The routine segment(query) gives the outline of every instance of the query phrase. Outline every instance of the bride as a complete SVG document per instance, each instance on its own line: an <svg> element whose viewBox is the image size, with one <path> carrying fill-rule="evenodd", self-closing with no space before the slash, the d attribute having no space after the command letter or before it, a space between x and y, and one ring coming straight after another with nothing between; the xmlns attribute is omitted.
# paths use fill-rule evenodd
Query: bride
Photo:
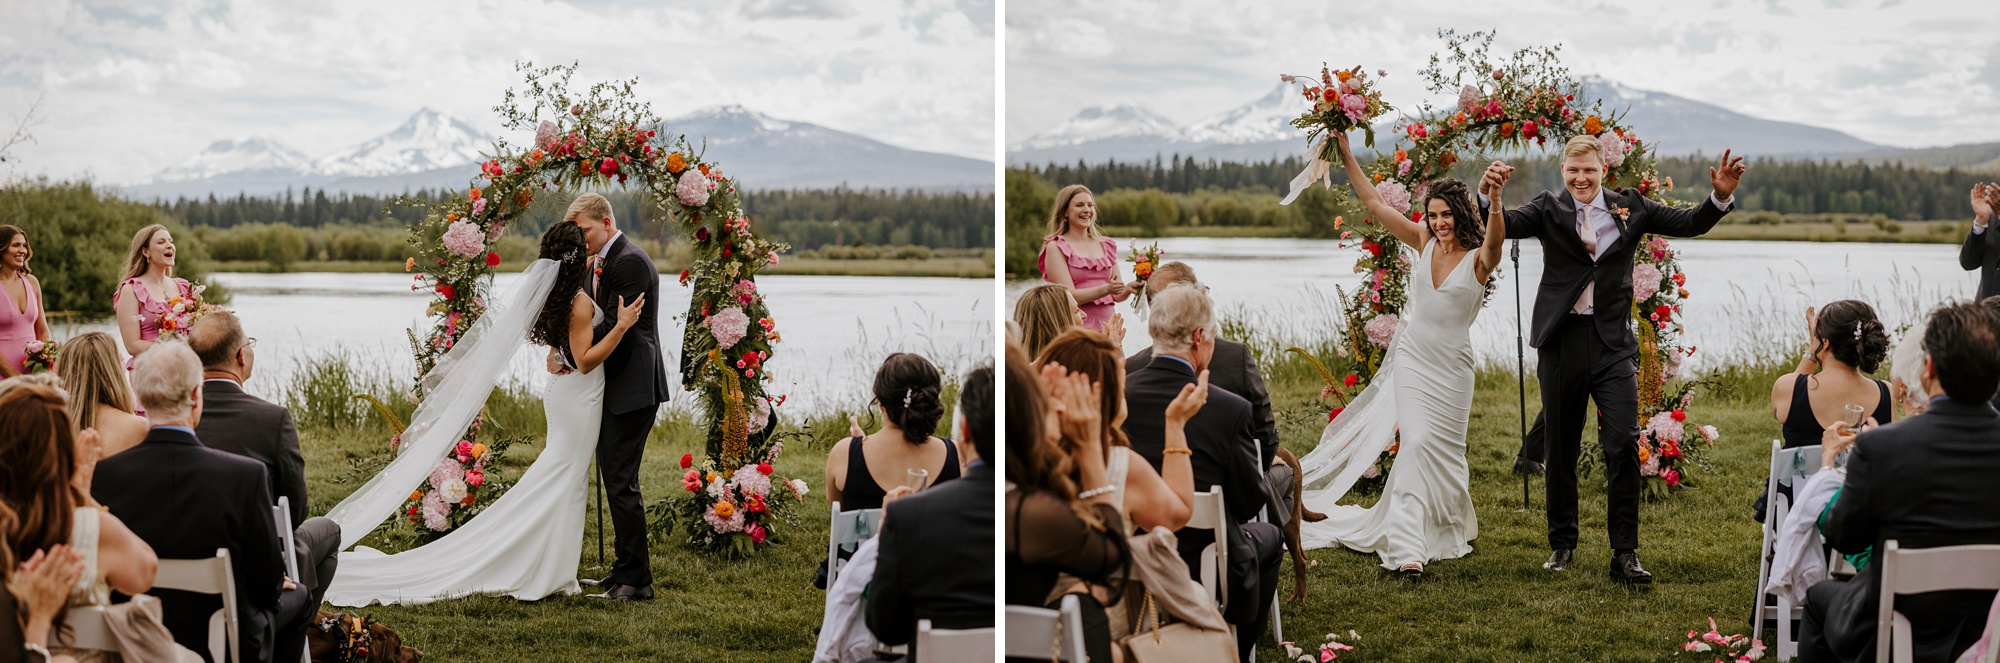
<svg viewBox="0 0 2000 663"><path fill-rule="evenodd" d="M541 237L539 258L525 271L516 289L491 308L423 379L427 397L412 418L396 460L326 515L342 525L344 548L361 539L386 519L456 443L519 348L530 342L554 348L575 371L552 378L544 396L547 424L546 447L516 485L472 520L437 541L390 555L365 547L341 553L338 572L325 597L334 605L417 604L471 594L502 594L526 600L579 592L577 574L583 537L588 471L598 435L605 382L599 367L638 318L645 301L620 302L615 325L605 338L592 342L592 327L604 314L583 289L589 274L585 236L576 223L558 222Z"/></svg>
<svg viewBox="0 0 2000 663"><path fill-rule="evenodd" d="M1412 577L1421 576L1425 562L1464 556L1477 536L1477 520L1470 494L1465 440L1474 381L1469 329L1482 305L1493 272L1500 260L1506 224L1496 202L1483 229L1478 222L1478 205L1465 184L1454 178L1432 182L1423 195L1425 225L1420 225L1387 204L1358 165L1345 135L1336 134L1348 179L1370 213L1404 243L1417 248L1403 320L1374 379L1323 431L1320 444L1301 460L1305 507L1328 514L1326 520L1301 524L1301 543L1308 549L1335 544L1378 555L1384 567ZM1400 449L1378 502L1374 506L1336 505L1357 480L1400 435ZM1500 201L1500 188L1485 191L1493 201Z"/></svg>

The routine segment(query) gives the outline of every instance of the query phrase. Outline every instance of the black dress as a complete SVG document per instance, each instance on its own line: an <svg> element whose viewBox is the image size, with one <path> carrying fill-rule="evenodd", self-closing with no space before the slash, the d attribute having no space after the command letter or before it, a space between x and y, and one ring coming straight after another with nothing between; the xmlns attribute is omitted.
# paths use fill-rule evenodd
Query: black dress
<svg viewBox="0 0 2000 663"><path fill-rule="evenodd" d="M857 436L850 439L850 447L848 451L848 462L842 494L841 507L843 511L881 508L886 490L877 483L868 469L863 451L864 437ZM958 452L950 439L942 439L948 452L944 464L930 485L958 478L961 473Z"/></svg>
<svg viewBox="0 0 2000 663"><path fill-rule="evenodd" d="M1825 430L1819 423L1812 409L1808 390L1810 375L1798 375L1786 418L1781 430L1784 448L1788 449L1821 444ZM1871 416L1880 424L1891 423L1893 409L1889 390L1885 382L1875 380L1879 393L1878 404ZM1754 518L1757 522L1763 522L1766 513L1768 496L1760 492L1759 497L1753 502ZM1790 497L1790 486L1780 486L1780 492Z"/></svg>

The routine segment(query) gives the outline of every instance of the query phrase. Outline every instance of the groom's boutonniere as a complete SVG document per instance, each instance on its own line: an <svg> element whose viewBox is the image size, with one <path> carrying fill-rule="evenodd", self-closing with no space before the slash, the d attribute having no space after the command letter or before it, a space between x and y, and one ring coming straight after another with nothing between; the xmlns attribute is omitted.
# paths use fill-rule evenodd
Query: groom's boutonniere
<svg viewBox="0 0 2000 663"><path fill-rule="evenodd" d="M1613 208L1613 214L1619 221L1624 222L1629 221L1630 211L1629 207L1621 207L1623 206Z"/></svg>

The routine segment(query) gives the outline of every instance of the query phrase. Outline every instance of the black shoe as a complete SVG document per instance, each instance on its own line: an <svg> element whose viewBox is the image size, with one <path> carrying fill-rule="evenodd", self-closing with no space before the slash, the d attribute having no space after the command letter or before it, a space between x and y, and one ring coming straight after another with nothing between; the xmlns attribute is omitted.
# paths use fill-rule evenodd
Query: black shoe
<svg viewBox="0 0 2000 663"><path fill-rule="evenodd" d="M1635 584L1650 584L1653 579L1652 574L1643 569L1635 552L1631 553L1614 554L1609 571L1612 578L1620 582Z"/></svg>
<svg viewBox="0 0 2000 663"><path fill-rule="evenodd" d="M1531 474L1535 476L1545 476L1545 468L1543 463L1527 459L1526 457L1517 455L1516 459L1513 466L1513 473L1519 475L1526 475Z"/></svg>
<svg viewBox="0 0 2000 663"><path fill-rule="evenodd" d="M1543 568L1554 571L1563 571L1573 562L1573 549L1558 549L1553 551L1548 561L1544 563Z"/></svg>
<svg viewBox="0 0 2000 663"><path fill-rule="evenodd" d="M651 601L654 597L654 591L650 586L642 587L637 587L629 585L615 584L608 585L608 589L604 594L588 595L595 598L617 601Z"/></svg>

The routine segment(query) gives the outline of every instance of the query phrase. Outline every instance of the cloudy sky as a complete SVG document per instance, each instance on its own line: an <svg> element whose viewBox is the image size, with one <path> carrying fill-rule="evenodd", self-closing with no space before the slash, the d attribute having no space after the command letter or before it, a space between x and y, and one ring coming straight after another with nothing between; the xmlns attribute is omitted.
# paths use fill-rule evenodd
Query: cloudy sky
<svg viewBox="0 0 2000 663"><path fill-rule="evenodd" d="M1279 73L1316 73L1321 63L1389 70L1386 87L1391 103L1408 108L1430 97L1418 72L1444 43L1435 36L1440 28L1499 31L1492 51L1502 55L1522 47L1562 44L1563 61L1575 75L1597 74L1635 88L1668 92L1756 116L1839 129L1871 142L1908 147L2000 141L2000 15L1989 2L1970 0L1821 0L1746 2L1718 0L1630 3L1587 0L1435 0L1385 11L1382 3L1182 0L1009 0L1006 21L1006 142L1011 144L1054 126L1086 107L1132 103L1186 124L1249 102L1273 90Z"/></svg>
<svg viewBox="0 0 2000 663"><path fill-rule="evenodd" d="M503 128L491 109L509 86L520 84L513 62L580 63L579 84L638 76L640 93L663 118L731 102L780 118L812 122L907 148L994 159L994 6L991 0L915 0L852 2L841 0L744 0L695 2L510 0L436 2L425 0L252 1L236 0L0 0L0 121L10 128L36 98L42 98L35 143L19 148L10 174L84 177L115 183L143 179L196 153L215 140L254 134L275 135L313 159L389 131L425 105L451 113L495 134Z"/></svg>

